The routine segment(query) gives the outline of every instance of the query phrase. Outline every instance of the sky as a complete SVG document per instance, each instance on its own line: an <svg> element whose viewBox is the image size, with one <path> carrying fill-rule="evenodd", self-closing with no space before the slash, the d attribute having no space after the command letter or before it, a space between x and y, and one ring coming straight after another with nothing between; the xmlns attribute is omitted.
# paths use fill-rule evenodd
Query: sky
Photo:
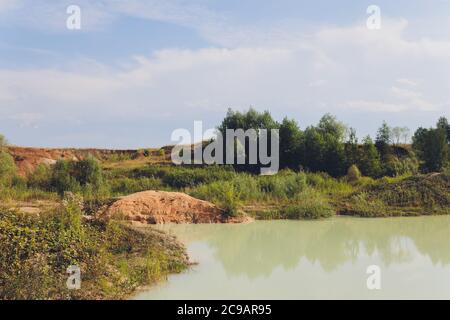
<svg viewBox="0 0 450 320"><path fill-rule="evenodd" d="M285 116L296 119L302 129L317 123L324 113L330 113L356 130L359 138L369 134L373 137L384 119L392 126L407 126L413 131L418 127L432 127L440 116L450 117L450 0L344 1L262 0L132 0L128 1L112 0L0 0L0 133L5 135L10 143L23 146L125 148L157 147L172 143L171 134L175 129L184 128L193 131L194 121L201 120L205 130L218 125L228 109L245 110L251 107L261 111L268 109L277 121ZM81 29L67 29L67 8L70 4L80 7ZM367 28L368 5L377 5L381 11L380 29Z"/></svg>

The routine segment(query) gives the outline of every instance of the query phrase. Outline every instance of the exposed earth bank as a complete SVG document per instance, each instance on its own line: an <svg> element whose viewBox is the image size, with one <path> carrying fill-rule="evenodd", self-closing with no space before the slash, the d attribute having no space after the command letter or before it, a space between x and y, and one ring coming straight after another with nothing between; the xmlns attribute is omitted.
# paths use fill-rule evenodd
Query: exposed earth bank
<svg viewBox="0 0 450 320"><path fill-rule="evenodd" d="M144 191L123 197L108 207L100 211L98 215L100 219L107 219L112 217L145 224L184 223L237 223L254 221L253 219L243 214L237 217L230 217L226 215L224 211L212 203L194 198L186 194L178 192L152 191Z"/></svg>

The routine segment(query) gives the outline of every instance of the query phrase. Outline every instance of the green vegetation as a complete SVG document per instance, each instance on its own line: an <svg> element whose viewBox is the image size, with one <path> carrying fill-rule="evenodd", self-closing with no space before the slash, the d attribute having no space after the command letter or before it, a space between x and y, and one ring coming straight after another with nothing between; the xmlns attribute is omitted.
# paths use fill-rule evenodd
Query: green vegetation
<svg viewBox="0 0 450 320"><path fill-rule="evenodd" d="M179 272L187 267L187 261L182 247L162 233L150 230L143 233L115 221L105 223L83 221L79 203L73 198L68 198L58 210L40 217L9 211L0 211L0 299L114 299L123 298L139 286L150 284L161 279L169 273ZM68 276L65 272L69 265L77 265L81 270L82 284L80 290L70 290L65 286Z"/></svg>
<svg viewBox="0 0 450 320"><path fill-rule="evenodd" d="M417 152L422 161L422 171L427 172L431 172L442 171L446 166L448 162L449 149L448 130L448 124L445 126L446 118L441 118L438 124L437 128L423 129L425 128L419 128L414 135L413 140L413 147Z"/></svg>
<svg viewBox="0 0 450 320"><path fill-rule="evenodd" d="M359 145L355 130L347 126L329 114L324 115L316 126L310 126L302 131L295 120L284 118L281 123L276 122L267 111L260 113L251 108L245 112L237 112L230 110L218 128L224 136L226 129L279 129L280 157L280 167L309 172L324 172L336 178L344 176L352 165L356 165L363 175L375 178L386 176L395 176L418 173L420 168L422 173L441 171L448 165L450 127L446 118L440 118L435 129L427 129L419 128L415 133L413 139L413 150L406 145L409 135L409 129L404 127L397 127L391 128L385 121L377 132L375 144L369 135ZM252 172L256 172L255 165L237 165L236 169ZM401 141L405 141L405 145L400 145Z"/></svg>
<svg viewBox="0 0 450 320"><path fill-rule="evenodd" d="M397 216L436 214L450 214L450 174L446 173L428 175L393 178L384 178L377 182L364 187L349 196L343 200L343 209L342 213L366 217Z"/></svg>
<svg viewBox="0 0 450 320"><path fill-rule="evenodd" d="M84 156L79 161L59 160L53 165L41 164L25 177L18 174L14 158L9 154L6 139L0 135L0 298L9 299L52 298L121 298L141 285L155 282L171 272L178 272L187 267L183 249L173 239L153 230L141 231L116 221L105 223L91 218L99 208L112 202L116 197L147 190L179 191L215 203L228 215L234 217L246 213L260 219L323 219L339 214L372 217L450 214L450 184L449 159L450 127L445 118L440 118L435 128L419 129L414 133L412 145L407 145L408 130L383 123L374 142L369 135L359 143L354 129L349 128L328 113L316 125L301 130L296 121L285 118L278 124L268 112L259 113L251 109L243 113L230 110L218 129L254 128L279 129L281 171L273 176L261 176L254 174L259 165L176 166L166 163L154 162L153 156L163 161L169 149L144 149L137 151L106 152L97 160L93 154ZM83 289L75 291L65 289L66 267L75 264L81 267L83 278ZM35 215L9 209L15 207L27 207L35 202L52 203L52 210ZM67 198L68 192L76 196Z"/></svg>

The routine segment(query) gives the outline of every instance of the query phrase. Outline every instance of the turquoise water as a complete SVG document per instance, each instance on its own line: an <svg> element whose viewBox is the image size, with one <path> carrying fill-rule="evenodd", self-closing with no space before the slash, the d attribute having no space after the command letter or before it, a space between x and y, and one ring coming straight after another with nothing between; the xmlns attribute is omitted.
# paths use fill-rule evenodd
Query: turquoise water
<svg viewBox="0 0 450 320"><path fill-rule="evenodd" d="M204 225L165 225L158 228L175 235L186 244L191 261L199 263L186 272L168 277L167 281L138 293L134 299L348 299L418 299L450 299L450 217L446 216L401 218L369 219L341 217L320 221L258 221L250 224L222 225L218 224ZM369 265L376 265L380 267L381 290L369 290L366 283L369 276L366 272Z"/></svg>

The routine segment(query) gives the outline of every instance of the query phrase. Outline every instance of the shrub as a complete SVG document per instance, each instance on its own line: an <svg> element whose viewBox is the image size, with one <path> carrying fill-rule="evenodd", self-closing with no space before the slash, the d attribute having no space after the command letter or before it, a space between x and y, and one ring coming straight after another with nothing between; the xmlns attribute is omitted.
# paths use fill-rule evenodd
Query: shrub
<svg viewBox="0 0 450 320"><path fill-rule="evenodd" d="M0 299L81 299L122 298L141 285L149 284L163 277L170 272L179 272L186 267L186 260L183 253L183 247L155 231L150 230L140 232L114 221L105 224L100 222L87 222L82 220L77 196L67 196L64 201L65 205L54 212L38 216L0 210ZM80 290L68 290L65 285L67 278L65 271L69 265L78 265L82 273L82 285Z"/></svg>
<svg viewBox="0 0 450 320"><path fill-rule="evenodd" d="M390 176L398 176L413 175L419 173L419 163L416 157L411 157L399 158L395 157L385 164L386 174Z"/></svg>
<svg viewBox="0 0 450 320"><path fill-rule="evenodd" d="M330 217L334 215L334 211L331 207L327 201L321 194L316 191L312 189L307 189L297 195L295 199L295 203L287 206L281 210L281 217L288 219L315 219L326 218Z"/></svg>
<svg viewBox="0 0 450 320"><path fill-rule="evenodd" d="M235 216L238 212L238 208L240 200L239 190L236 189L232 182L228 181L224 182L214 182L210 184L201 186L192 191L190 194L195 197L205 200L211 201L224 210L226 215L231 216Z"/></svg>
<svg viewBox="0 0 450 320"><path fill-rule="evenodd" d="M37 188L41 189L46 190L50 189L51 177L51 171L49 167L43 164L39 164L36 168L28 177L28 181L27 183L29 188Z"/></svg>
<svg viewBox="0 0 450 320"><path fill-rule="evenodd" d="M306 186L306 177L302 174L298 174L290 172L273 176L264 176L259 178L259 184L261 191L270 197L280 199L288 199L294 197L298 193L302 191Z"/></svg>
<svg viewBox="0 0 450 320"><path fill-rule="evenodd" d="M97 160L92 157L88 157L87 159L79 161L58 160L54 166L52 166L50 176L49 190L57 192L61 197L67 190L75 193L83 193L85 198L104 197L109 196L109 188L103 176L103 172Z"/></svg>
<svg viewBox="0 0 450 320"><path fill-rule="evenodd" d="M161 179L153 178L149 178L143 177L135 179L125 177L121 178L112 179L111 183L111 192L115 195L126 195L132 193L149 190L158 190L163 188L163 185Z"/></svg>
<svg viewBox="0 0 450 320"><path fill-rule="evenodd" d="M355 165L351 165L353 166L350 166L347 172L347 180L350 182L357 182L361 177L361 173L357 166Z"/></svg>
<svg viewBox="0 0 450 320"><path fill-rule="evenodd" d="M0 185L6 186L10 186L16 174L16 168L14 160L11 155L5 152L0 151Z"/></svg>
<svg viewBox="0 0 450 320"><path fill-rule="evenodd" d="M358 215L362 217L374 217L387 216L387 210L385 205L382 200L378 199L370 199L368 194L364 192L354 195L351 199L351 204L352 210L351 208L352 213Z"/></svg>
<svg viewBox="0 0 450 320"><path fill-rule="evenodd" d="M58 160L52 168L51 172L50 187L51 190L56 192L62 196L65 191L69 191L76 192L80 191L80 186L78 182L75 177L71 173L71 162L64 160Z"/></svg>

